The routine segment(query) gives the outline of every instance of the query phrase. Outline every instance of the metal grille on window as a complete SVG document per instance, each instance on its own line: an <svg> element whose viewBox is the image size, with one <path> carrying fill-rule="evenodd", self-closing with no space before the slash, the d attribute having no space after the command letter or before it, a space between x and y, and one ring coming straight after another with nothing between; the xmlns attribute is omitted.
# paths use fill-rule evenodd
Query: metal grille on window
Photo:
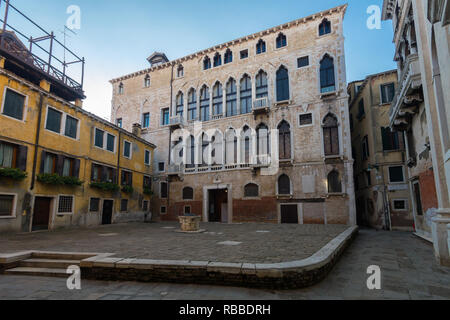
<svg viewBox="0 0 450 320"><path fill-rule="evenodd" d="M75 199L71 196L60 196L59 199L58 209L58 213L72 213L73 209L73 199Z"/></svg>
<svg viewBox="0 0 450 320"><path fill-rule="evenodd" d="M98 198L91 198L90 203L90 207L89 211L92 212L99 212L100 203L100 199Z"/></svg>

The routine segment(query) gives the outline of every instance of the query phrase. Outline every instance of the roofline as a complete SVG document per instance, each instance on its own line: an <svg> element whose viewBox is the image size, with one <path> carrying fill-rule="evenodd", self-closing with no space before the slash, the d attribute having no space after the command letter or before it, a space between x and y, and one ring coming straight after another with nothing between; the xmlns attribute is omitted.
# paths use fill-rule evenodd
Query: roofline
<svg viewBox="0 0 450 320"><path fill-rule="evenodd" d="M369 81L370 80L377 77L394 73L396 73L399 71L396 69L391 69L393 70L389 70L382 72L378 73L369 75L363 80L359 80L362 81L364 81L363 82L359 91L358 92L349 104L349 107L353 105L353 104L359 97L361 93ZM355 82L357 82L359 81L355 81L351 83L349 83L349 85Z"/></svg>
<svg viewBox="0 0 450 320"><path fill-rule="evenodd" d="M109 81L111 84L134 77L157 70L169 67L173 65L179 64L187 60L189 60L201 55L216 51L225 47L246 41L260 37L266 34L272 33L283 30L289 28L294 24L298 25L301 23L306 23L307 20L314 20L318 18L318 17L322 18L323 16L331 14L335 12L341 12L345 15L348 5L349 4L345 4L339 6L310 15L306 17L301 18L255 33L224 43L197 52L169 62L153 67L145 69L132 73L119 77L113 79Z"/></svg>
<svg viewBox="0 0 450 320"><path fill-rule="evenodd" d="M25 79L22 78L7 70L0 68L0 74L13 78L17 81L25 84L35 90L42 93L67 106L95 120L132 138L146 145L155 149L158 147L152 143L145 140L145 139L141 138L126 130L117 126L110 122L92 113L87 111L84 109L79 107L74 104L63 99L55 95L44 90L38 86Z"/></svg>

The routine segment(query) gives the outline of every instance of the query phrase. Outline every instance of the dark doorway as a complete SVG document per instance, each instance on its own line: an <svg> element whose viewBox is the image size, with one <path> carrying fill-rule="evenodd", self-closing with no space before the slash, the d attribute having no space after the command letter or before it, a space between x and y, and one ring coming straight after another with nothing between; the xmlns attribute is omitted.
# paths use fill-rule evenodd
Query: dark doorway
<svg viewBox="0 0 450 320"><path fill-rule="evenodd" d="M227 207L228 201L228 194L227 189L219 189L215 190L209 190L209 217L208 222L222 222L227 223L228 221Z"/></svg>
<svg viewBox="0 0 450 320"><path fill-rule="evenodd" d="M112 200L104 200L103 206L102 217L102 224L104 225L108 225L112 223L112 219L113 207L114 201Z"/></svg>
<svg viewBox="0 0 450 320"><path fill-rule="evenodd" d="M297 224L299 223L298 216L298 207L295 203L291 205L281 205L281 223L284 224Z"/></svg>
<svg viewBox="0 0 450 320"><path fill-rule="evenodd" d="M48 230L49 228L50 213L52 198L44 197L36 197L34 204L34 209L32 225L32 231Z"/></svg>

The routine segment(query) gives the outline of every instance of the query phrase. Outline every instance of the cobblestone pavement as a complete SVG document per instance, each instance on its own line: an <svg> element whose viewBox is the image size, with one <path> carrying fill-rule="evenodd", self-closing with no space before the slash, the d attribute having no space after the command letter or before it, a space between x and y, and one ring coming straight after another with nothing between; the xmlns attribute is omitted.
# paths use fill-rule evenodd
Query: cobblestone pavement
<svg viewBox="0 0 450 320"><path fill-rule="evenodd" d="M284 225L262 224L203 224L200 226L208 232L197 234L187 234L174 232L179 228L179 223L159 223L153 224L131 223L88 229L63 230L51 232L0 236L0 253L9 253L26 250L68 251L79 252L116 253L115 257L170 260L187 260L221 262L273 263L300 260L309 257L319 250L335 237L344 231L347 227L338 225ZM231 245L220 244L224 242L231 242Z"/></svg>
<svg viewBox="0 0 450 320"><path fill-rule="evenodd" d="M450 299L450 268L436 266L432 246L408 233L361 230L359 235L326 279L318 285L301 290L281 291L259 290L242 288L192 285L149 283L82 281L82 291L69 291L66 287L66 279L44 278L0 275L0 299L138 299L176 300L180 299L199 300L211 299L218 300L302 299L446 299ZM382 275L382 290L370 291L366 287L367 276L366 272L369 265L377 265L381 267Z"/></svg>

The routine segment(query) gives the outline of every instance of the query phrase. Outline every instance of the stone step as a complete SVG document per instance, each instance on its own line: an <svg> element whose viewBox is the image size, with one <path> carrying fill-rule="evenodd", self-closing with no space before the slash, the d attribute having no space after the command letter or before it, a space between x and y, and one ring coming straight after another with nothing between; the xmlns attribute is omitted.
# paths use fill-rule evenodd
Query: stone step
<svg viewBox="0 0 450 320"><path fill-rule="evenodd" d="M32 258L35 259L42 259L63 260L81 260L89 258L96 255L95 253L79 253L65 252L67 253L61 252L42 252L36 251L32 253Z"/></svg>
<svg viewBox="0 0 450 320"><path fill-rule="evenodd" d="M42 268L22 267L18 267L16 268L10 269L5 271L4 273L6 274L13 275L27 275L32 276L53 277L66 277L70 276L70 275L66 273L66 269L52 268Z"/></svg>
<svg viewBox="0 0 450 320"><path fill-rule="evenodd" d="M19 263L19 267L23 267L44 268L67 269L69 266L74 265L79 266L80 262L80 260L67 260L45 259L31 258L33 259L28 259L20 261Z"/></svg>

